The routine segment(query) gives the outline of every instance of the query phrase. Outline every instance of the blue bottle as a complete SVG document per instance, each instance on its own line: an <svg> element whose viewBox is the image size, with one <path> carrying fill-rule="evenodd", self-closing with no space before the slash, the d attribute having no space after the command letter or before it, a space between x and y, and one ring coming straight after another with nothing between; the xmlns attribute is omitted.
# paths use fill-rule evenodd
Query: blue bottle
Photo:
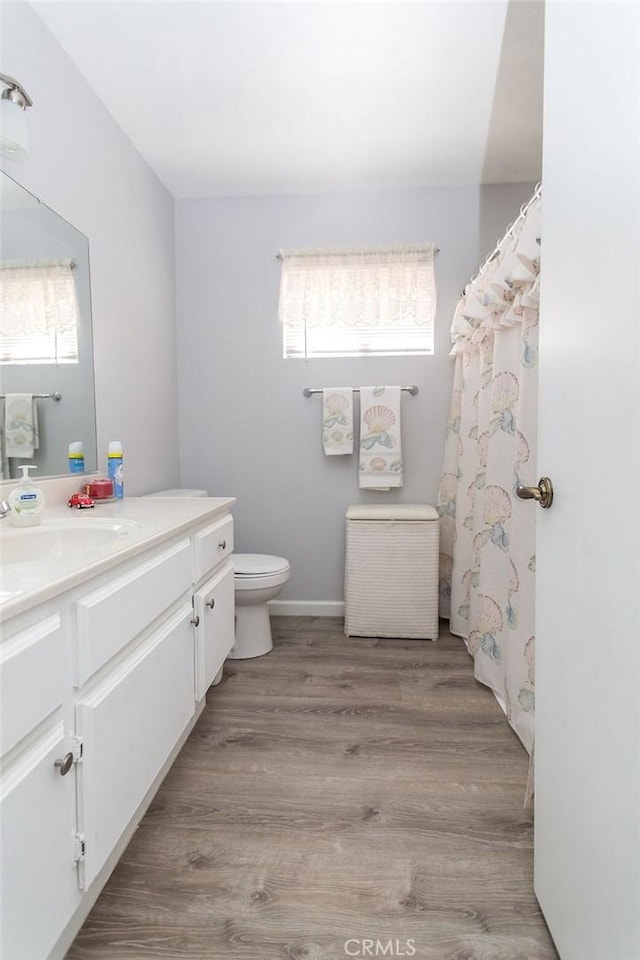
<svg viewBox="0 0 640 960"><path fill-rule="evenodd" d="M121 441L111 441L108 446L108 477L113 480L114 490L114 497L118 499L122 499L124 495L123 476L123 451Z"/></svg>
<svg viewBox="0 0 640 960"><path fill-rule="evenodd" d="M75 441L69 444L68 453L68 467L70 473L84 473L85 469L85 462L84 458L83 445L81 441Z"/></svg>

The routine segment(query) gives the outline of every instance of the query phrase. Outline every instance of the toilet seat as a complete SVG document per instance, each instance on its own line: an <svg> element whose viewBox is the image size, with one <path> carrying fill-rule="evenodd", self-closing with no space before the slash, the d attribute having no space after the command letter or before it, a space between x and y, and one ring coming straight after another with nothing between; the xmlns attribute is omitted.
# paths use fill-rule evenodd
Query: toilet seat
<svg viewBox="0 0 640 960"><path fill-rule="evenodd" d="M234 569L236 576L258 576L283 572L289 569L289 562L284 558L270 555L258 554L241 554L235 553L232 558Z"/></svg>
<svg viewBox="0 0 640 960"><path fill-rule="evenodd" d="M283 584L288 579L291 567L285 558L270 555L254 554L233 554L232 559L234 570L234 584L236 590L251 590Z"/></svg>

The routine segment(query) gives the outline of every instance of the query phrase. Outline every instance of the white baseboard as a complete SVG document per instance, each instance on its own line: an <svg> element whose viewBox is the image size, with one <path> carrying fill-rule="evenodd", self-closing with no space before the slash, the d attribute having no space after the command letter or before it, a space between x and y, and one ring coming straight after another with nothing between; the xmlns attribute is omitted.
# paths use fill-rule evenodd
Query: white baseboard
<svg viewBox="0 0 640 960"><path fill-rule="evenodd" d="M344 602L336 601L299 601L273 600L268 603L269 613L275 616L298 616L321 617L344 617Z"/></svg>

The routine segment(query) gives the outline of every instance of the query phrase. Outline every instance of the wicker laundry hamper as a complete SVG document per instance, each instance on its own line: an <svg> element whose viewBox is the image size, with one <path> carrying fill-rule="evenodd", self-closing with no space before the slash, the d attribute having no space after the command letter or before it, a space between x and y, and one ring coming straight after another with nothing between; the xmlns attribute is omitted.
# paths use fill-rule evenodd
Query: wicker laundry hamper
<svg viewBox="0 0 640 960"><path fill-rule="evenodd" d="M348 507L346 515L345 606L345 635L350 636L384 637L438 640L438 592L439 516L434 506L398 504L391 506L356 505Z"/></svg>

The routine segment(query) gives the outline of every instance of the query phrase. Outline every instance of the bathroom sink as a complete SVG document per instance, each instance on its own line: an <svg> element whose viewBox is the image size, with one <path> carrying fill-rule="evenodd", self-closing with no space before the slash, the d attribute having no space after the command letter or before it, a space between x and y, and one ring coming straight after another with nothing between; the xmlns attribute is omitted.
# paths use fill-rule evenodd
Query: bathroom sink
<svg viewBox="0 0 640 960"><path fill-rule="evenodd" d="M75 564L84 561L90 561L117 551L127 544L128 538L140 528L134 521L79 517L65 520L46 521L35 527L3 527L0 531L0 560L2 565L55 563L65 567L71 562Z"/></svg>

